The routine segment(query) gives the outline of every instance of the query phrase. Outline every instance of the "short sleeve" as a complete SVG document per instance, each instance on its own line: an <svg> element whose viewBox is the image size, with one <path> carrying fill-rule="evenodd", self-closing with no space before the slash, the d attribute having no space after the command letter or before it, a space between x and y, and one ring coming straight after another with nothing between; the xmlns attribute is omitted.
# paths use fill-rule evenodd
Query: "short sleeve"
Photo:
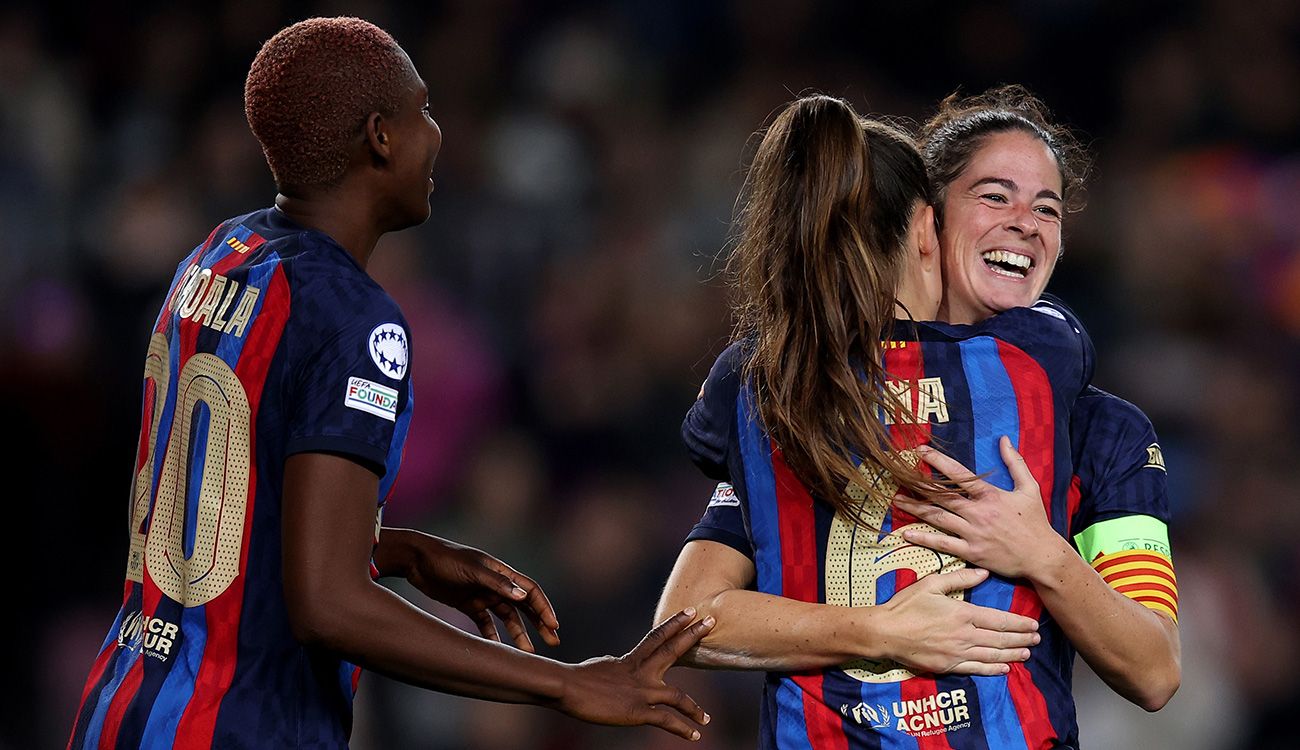
<svg viewBox="0 0 1300 750"><path fill-rule="evenodd" d="M727 348L716 360L705 382L701 393L688 412L682 424L682 439L693 462L710 478L726 481L730 480L727 458L736 423L736 405L745 359L745 348L741 342L736 342Z"/></svg>
<svg viewBox="0 0 1300 750"><path fill-rule="evenodd" d="M1149 516L1167 524L1170 518L1166 467L1157 436L1149 419L1133 404L1091 386L1076 403L1071 415L1071 437L1075 468L1080 484L1080 505L1070 528L1079 532L1098 522L1129 515Z"/></svg>
<svg viewBox="0 0 1300 750"><path fill-rule="evenodd" d="M303 339L301 360L291 365L287 454L317 451L342 454L358 460L383 478L400 416L408 409L411 398L409 365L411 348L408 326L394 302L375 285L359 289L356 280L336 279L313 284L310 294L301 295L298 313L304 316L296 331Z"/></svg>
<svg viewBox="0 0 1300 750"><path fill-rule="evenodd" d="M753 545L746 530L740 495L730 483L722 482L717 485L701 519L688 534L686 541L705 540L724 544L753 559L754 555Z"/></svg>

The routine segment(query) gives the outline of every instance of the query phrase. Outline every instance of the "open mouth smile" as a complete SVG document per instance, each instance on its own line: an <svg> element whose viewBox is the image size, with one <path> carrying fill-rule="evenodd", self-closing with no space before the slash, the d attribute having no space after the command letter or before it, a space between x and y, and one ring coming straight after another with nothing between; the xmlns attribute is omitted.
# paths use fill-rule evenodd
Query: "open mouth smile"
<svg viewBox="0 0 1300 750"><path fill-rule="evenodd" d="M1025 279L1035 264L1030 256L1003 249L995 249L982 252L981 257L987 267L996 274L1013 279Z"/></svg>

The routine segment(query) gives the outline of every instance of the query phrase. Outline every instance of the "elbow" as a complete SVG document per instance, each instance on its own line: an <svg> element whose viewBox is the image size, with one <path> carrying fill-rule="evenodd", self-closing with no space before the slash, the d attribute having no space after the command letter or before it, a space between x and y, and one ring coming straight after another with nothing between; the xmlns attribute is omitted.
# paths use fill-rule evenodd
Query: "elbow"
<svg viewBox="0 0 1300 750"><path fill-rule="evenodd" d="M1170 665L1157 676L1146 681L1138 695L1134 696L1134 703L1148 712L1156 712L1163 708L1172 698L1179 688L1181 683L1181 668L1178 660L1174 660Z"/></svg>
<svg viewBox="0 0 1300 750"><path fill-rule="evenodd" d="M314 606L307 602L288 599L286 603L289 625L294 639L304 646L325 646L330 639L331 628L326 611L327 607Z"/></svg>
<svg viewBox="0 0 1300 750"><path fill-rule="evenodd" d="M340 635L346 620L345 597L341 596L338 588L294 585L286 580L285 599L288 622L293 637L304 646L337 649L340 645Z"/></svg>

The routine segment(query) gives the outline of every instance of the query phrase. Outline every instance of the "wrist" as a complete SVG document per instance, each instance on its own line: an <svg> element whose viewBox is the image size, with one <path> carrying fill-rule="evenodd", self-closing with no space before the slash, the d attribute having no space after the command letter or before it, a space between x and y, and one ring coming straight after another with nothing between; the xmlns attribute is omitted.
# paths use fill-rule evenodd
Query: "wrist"
<svg viewBox="0 0 1300 750"><path fill-rule="evenodd" d="M1043 551L1035 556L1036 562L1029 567L1025 577L1037 588L1057 588L1064 585L1069 576L1070 567L1082 559L1065 539L1053 533L1049 544L1045 545Z"/></svg>
<svg viewBox="0 0 1300 750"><path fill-rule="evenodd" d="M537 685L537 704L567 714L572 714L573 694L581 678L581 664L573 664L558 662L551 662L555 669L548 669Z"/></svg>
<svg viewBox="0 0 1300 750"><path fill-rule="evenodd" d="M852 626L850 632L854 634L853 645L855 658L866 658L872 660L882 660L887 658L893 641L891 625L896 616L891 604L896 600L892 599L882 605L863 607L854 607L850 609Z"/></svg>

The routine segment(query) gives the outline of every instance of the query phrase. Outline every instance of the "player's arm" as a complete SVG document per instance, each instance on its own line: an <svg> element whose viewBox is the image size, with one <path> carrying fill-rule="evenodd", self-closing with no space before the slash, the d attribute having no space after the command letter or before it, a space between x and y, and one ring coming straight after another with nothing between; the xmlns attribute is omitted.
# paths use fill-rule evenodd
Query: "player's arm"
<svg viewBox="0 0 1300 750"><path fill-rule="evenodd" d="M331 650L360 665L414 685L474 698L548 706L590 722L624 725L651 724L687 738L699 738L689 720L703 724L708 718L689 696L661 681L664 673L713 623L706 619L689 626L690 616L682 613L651 632L642 643L622 658L602 657L576 665L563 664L465 633L426 613L371 580L369 570L374 527L372 502L378 491L378 476L350 459L323 453L293 454L285 464L282 563L286 604L295 637L305 644Z"/></svg>
<svg viewBox="0 0 1300 750"><path fill-rule="evenodd" d="M918 671L992 675L1008 672L1008 663L1028 659L1028 646L1038 642L1035 620L951 599L947 594L976 585L988 575L985 571L969 569L942 575L932 575L908 587L882 606L848 607L803 602L746 589L755 581L755 565L746 555L723 543L696 539L685 544L663 592L655 616L692 606L703 617L712 615L718 623L682 660L683 665L711 668L787 671L828 668L857 658L892 659Z"/></svg>
<svg viewBox="0 0 1300 750"><path fill-rule="evenodd" d="M502 641L493 614L501 620L511 641L519 648L532 652L534 648L523 621L527 617L547 644L559 645L558 622L553 607L538 583L484 551L415 530L383 527L373 554L373 561L380 575L402 577L427 596L461 611L472 619L483 636L494 641Z"/></svg>
<svg viewBox="0 0 1300 750"><path fill-rule="evenodd" d="M1177 625L1178 596L1176 578L1169 550L1168 532L1165 523L1151 516L1135 514L1096 522L1074 537L1080 560L1095 573L1087 579L1094 582L1099 577L1107 589L1106 596L1114 608L1141 622L1136 631L1145 636L1146 646L1152 650L1146 657L1155 665L1151 673L1138 672L1122 662L1129 654L1116 652L1089 621L1061 625L1092 668L1119 694L1149 710L1161 708L1180 686L1180 640ZM1086 652L1080 641L1089 641Z"/></svg>
<svg viewBox="0 0 1300 750"><path fill-rule="evenodd" d="M1002 456L1016 485L1008 492L977 478L957 461L929 448L919 453L930 466L963 485L966 494L939 497L931 504L898 497L896 505L946 533L903 532L909 542L957 556L1007 577L1028 579L1067 637L1092 668L1119 694L1150 712L1162 708L1176 691L1181 681L1180 648L1177 627L1170 615L1149 608L1111 587L1049 524L1039 488L1023 459L1004 436L1001 441Z"/></svg>

